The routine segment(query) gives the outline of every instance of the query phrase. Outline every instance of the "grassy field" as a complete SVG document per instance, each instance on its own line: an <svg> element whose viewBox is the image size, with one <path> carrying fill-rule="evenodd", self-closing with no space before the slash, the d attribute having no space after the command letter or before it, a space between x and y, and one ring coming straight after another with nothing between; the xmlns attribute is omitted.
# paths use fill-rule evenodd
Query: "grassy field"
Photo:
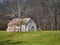
<svg viewBox="0 0 60 45"><path fill-rule="evenodd" d="M60 45L60 31L43 31L31 32L19 32L21 33L15 32L16 33L8 32L4 32L0 31L0 45Z"/></svg>

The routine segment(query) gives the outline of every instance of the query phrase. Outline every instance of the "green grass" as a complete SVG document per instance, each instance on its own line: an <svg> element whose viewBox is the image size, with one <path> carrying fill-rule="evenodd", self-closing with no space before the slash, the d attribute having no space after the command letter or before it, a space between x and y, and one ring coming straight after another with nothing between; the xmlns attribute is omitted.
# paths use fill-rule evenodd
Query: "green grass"
<svg viewBox="0 0 60 45"><path fill-rule="evenodd" d="M0 45L60 45L60 31L43 31L31 32L14 32L16 33L12 32L2 32L1 30L0 35Z"/></svg>

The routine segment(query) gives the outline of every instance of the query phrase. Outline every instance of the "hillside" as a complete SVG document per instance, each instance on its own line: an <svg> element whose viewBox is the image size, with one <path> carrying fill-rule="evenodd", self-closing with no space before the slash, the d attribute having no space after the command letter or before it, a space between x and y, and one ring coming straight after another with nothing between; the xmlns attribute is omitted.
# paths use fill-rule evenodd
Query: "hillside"
<svg viewBox="0 0 60 45"><path fill-rule="evenodd" d="M19 1L15 0L1 0L0 3L0 21L1 19L0 24L0 29L6 29L8 22L14 18L18 18L19 16L18 17L18 12L19 8L18 10L19 6L20 3L20 14L22 18L26 17L30 17L30 18L34 19L38 26L38 29L47 30L55 30L56 28L56 30L60 29L60 19L59 21L60 17L60 1L58 0L17 0Z"/></svg>
<svg viewBox="0 0 60 45"><path fill-rule="evenodd" d="M0 32L0 45L60 45L60 31L39 31L35 32L24 32L26 33L22 32L18 33L17 32L13 33L7 32Z"/></svg>

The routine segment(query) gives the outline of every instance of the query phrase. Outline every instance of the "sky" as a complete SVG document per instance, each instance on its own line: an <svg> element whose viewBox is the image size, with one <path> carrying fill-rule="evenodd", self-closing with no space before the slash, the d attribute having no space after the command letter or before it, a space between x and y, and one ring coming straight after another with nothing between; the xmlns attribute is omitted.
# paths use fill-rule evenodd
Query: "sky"
<svg viewBox="0 0 60 45"><path fill-rule="evenodd" d="M0 0L0 1L1 1L2 0Z"/></svg>
<svg viewBox="0 0 60 45"><path fill-rule="evenodd" d="M1 1L3 0L0 0Z"/></svg>

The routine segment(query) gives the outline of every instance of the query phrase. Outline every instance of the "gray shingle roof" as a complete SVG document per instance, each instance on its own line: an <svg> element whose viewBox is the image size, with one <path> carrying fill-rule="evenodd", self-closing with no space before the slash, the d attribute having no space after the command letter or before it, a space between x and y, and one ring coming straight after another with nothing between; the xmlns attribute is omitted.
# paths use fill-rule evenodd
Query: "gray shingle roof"
<svg viewBox="0 0 60 45"><path fill-rule="evenodd" d="M22 18L24 19L20 18L15 18L9 22L8 25L9 26L13 26L11 25L15 26L13 25L20 25L18 24L22 25L26 25L31 18Z"/></svg>

